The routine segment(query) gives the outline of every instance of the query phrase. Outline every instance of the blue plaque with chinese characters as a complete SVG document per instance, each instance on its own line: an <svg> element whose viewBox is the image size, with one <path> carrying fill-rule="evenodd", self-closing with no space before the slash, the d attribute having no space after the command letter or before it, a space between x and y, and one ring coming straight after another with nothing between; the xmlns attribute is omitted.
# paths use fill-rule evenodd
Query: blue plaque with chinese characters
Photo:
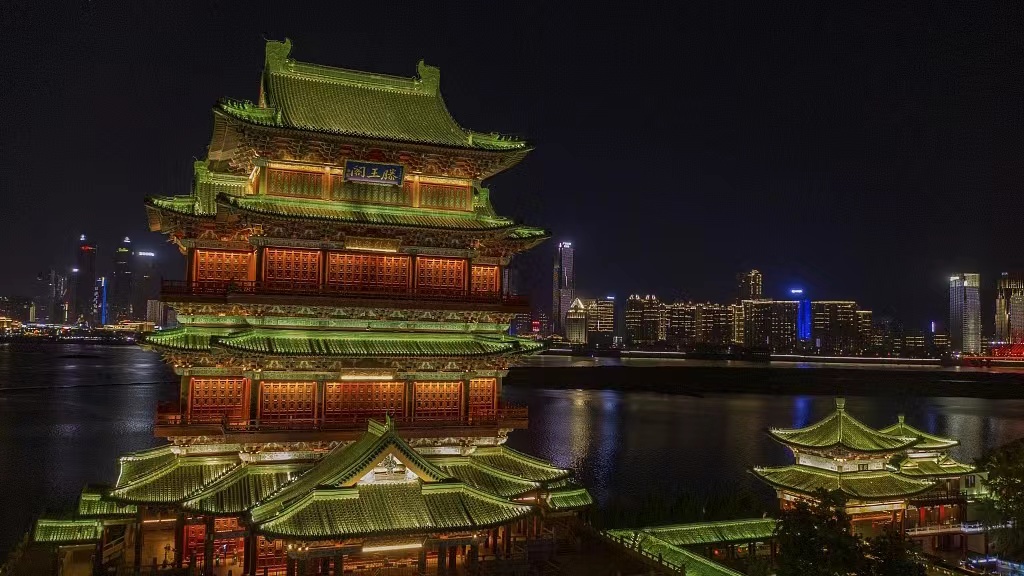
<svg viewBox="0 0 1024 576"><path fill-rule="evenodd" d="M345 165L345 181L379 184L383 185L398 186L403 183L403 165L377 163L351 160L346 160Z"/></svg>

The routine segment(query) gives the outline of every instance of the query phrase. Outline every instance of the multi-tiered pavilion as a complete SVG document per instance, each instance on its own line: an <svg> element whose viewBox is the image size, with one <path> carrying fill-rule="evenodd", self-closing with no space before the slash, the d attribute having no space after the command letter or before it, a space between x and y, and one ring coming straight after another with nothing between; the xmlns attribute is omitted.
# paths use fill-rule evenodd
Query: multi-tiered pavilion
<svg viewBox="0 0 1024 576"><path fill-rule="evenodd" d="M959 536L954 546L965 549L970 531L965 522L967 502L983 490L973 466L958 462L949 455L949 450L958 445L958 441L927 433L908 424L901 414L895 424L880 430L865 425L847 412L844 398L837 398L835 411L815 424L800 429L770 429L769 434L792 451L796 462L787 466L754 468L754 474L775 488L782 508L787 509L799 500L813 498L818 490L839 491L847 498L847 509L856 531L870 535L883 525L892 524L913 537L929 538ZM937 549L951 547L949 542L932 541L932 546Z"/></svg>
<svg viewBox="0 0 1024 576"><path fill-rule="evenodd" d="M195 566L212 575L219 565L236 566L235 573L341 574L345 567L406 564L421 573L430 565L440 574L476 565L482 555L509 557L513 538L541 534L553 519L589 506L590 494L569 482L570 472L503 446L509 430L527 426L527 410L501 402L501 380L516 357L538 350L537 343L506 335L512 315L529 310L526 301L509 293L502 279L512 257L549 237L546 232L495 214L484 180L518 163L530 149L524 140L464 130L450 115L439 92L439 70L420 62L416 78L401 78L303 63L291 59L289 41L266 44L266 60L257 103L222 99L213 109L213 131L207 158L195 163L194 186L189 195L148 198L146 204L151 229L166 234L186 258L185 281L163 283L162 299L175 309L180 327L148 336L145 345L161 353L180 377L180 400L158 410L156 433L170 444L123 458L116 486L88 491L89 502L71 519L41 524L36 538L91 553L97 572L112 564Z"/></svg>

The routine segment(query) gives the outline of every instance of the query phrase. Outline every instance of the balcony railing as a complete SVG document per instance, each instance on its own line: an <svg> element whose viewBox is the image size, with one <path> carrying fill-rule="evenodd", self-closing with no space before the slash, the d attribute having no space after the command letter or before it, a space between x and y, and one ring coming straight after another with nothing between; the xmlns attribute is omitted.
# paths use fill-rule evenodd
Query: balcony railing
<svg viewBox="0 0 1024 576"><path fill-rule="evenodd" d="M291 430L332 431L364 430L368 419L383 420L383 415L343 416L331 415L314 418L299 418L271 417L253 420L212 417L208 415L190 418L187 414L182 414L175 408L160 406L156 415L155 424L159 426L219 426L226 432L284 431ZM396 422L400 428L413 426L420 427L427 426L431 427L489 425L498 424L512 420L527 420L529 409L525 406L505 406L491 411L458 417L406 416L391 416L392 421Z"/></svg>
<svg viewBox="0 0 1024 576"><path fill-rule="evenodd" d="M443 290L423 287L412 288L362 287L330 285L285 281L173 281L163 280L161 287L162 296L203 296L254 295L319 296L352 299L370 299L411 300L440 302L498 304L512 306L529 306L529 301L525 296L503 294L499 292L479 292Z"/></svg>
<svg viewBox="0 0 1024 576"><path fill-rule="evenodd" d="M967 490L932 490L909 498L913 502L922 503L931 502L948 501L963 500L967 498L968 494Z"/></svg>

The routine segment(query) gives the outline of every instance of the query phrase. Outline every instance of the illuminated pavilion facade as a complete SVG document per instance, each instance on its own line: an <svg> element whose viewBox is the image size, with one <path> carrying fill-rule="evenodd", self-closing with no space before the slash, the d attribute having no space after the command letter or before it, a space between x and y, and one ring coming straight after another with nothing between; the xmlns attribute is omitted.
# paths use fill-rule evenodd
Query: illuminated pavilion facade
<svg viewBox="0 0 1024 576"><path fill-rule="evenodd" d="M502 558L513 554L513 539L549 534L553 519L572 517L591 503L590 494L570 482L570 472L503 446L509 431L527 426L527 409L501 403L501 381L512 361L539 348L538 343L506 335L512 316L530 308L501 285L502 272L513 256L542 242L549 234L495 214L483 180L517 164L530 149L522 140L462 129L449 114L439 92L439 69L419 63L417 78L401 78L339 69L293 61L288 42L268 41L258 103L222 100L213 109L213 131L207 158L196 163L191 195L146 199L150 229L166 234L186 258L186 280L164 283L161 298L175 309L180 327L150 335L144 345L162 354L180 377L179 401L158 409L155 433L169 444L121 458L121 474L113 488L87 490L73 519L39 520L34 540L62 545L64 565L91 556L96 573L111 565L194 567L209 575L231 565L237 574L341 574L346 567L407 566L411 573L471 573L483 556Z"/></svg>
<svg viewBox="0 0 1024 576"><path fill-rule="evenodd" d="M846 412L844 398L837 398L835 411L817 423L798 429L770 429L769 434L792 451L796 462L787 466L754 468L753 473L776 490L782 510L801 500L811 499L818 490L839 491L847 498L847 511L857 532L871 534L884 524L895 524L910 537L929 539L932 549L966 548L971 530L966 521L968 502L983 492L984 488L974 466L958 462L949 455L949 450L958 445L958 441L933 435L911 426L901 414L896 423L878 431L869 427Z"/></svg>

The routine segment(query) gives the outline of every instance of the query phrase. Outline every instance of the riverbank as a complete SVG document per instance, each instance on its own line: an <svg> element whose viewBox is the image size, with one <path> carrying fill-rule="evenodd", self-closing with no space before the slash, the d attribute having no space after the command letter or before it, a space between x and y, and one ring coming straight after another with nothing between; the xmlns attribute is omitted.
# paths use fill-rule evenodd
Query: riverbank
<svg viewBox="0 0 1024 576"><path fill-rule="evenodd" d="M733 365L723 363L719 365L692 365L680 363L672 365L566 365L562 366L542 365L516 367L511 369L504 382L508 385L526 388L644 391L697 396L728 393L759 394L925 397L934 396L999 399L1024 398L1024 373L1011 371L951 370L916 368L861 366L854 368L820 366L810 367L793 367Z"/></svg>

